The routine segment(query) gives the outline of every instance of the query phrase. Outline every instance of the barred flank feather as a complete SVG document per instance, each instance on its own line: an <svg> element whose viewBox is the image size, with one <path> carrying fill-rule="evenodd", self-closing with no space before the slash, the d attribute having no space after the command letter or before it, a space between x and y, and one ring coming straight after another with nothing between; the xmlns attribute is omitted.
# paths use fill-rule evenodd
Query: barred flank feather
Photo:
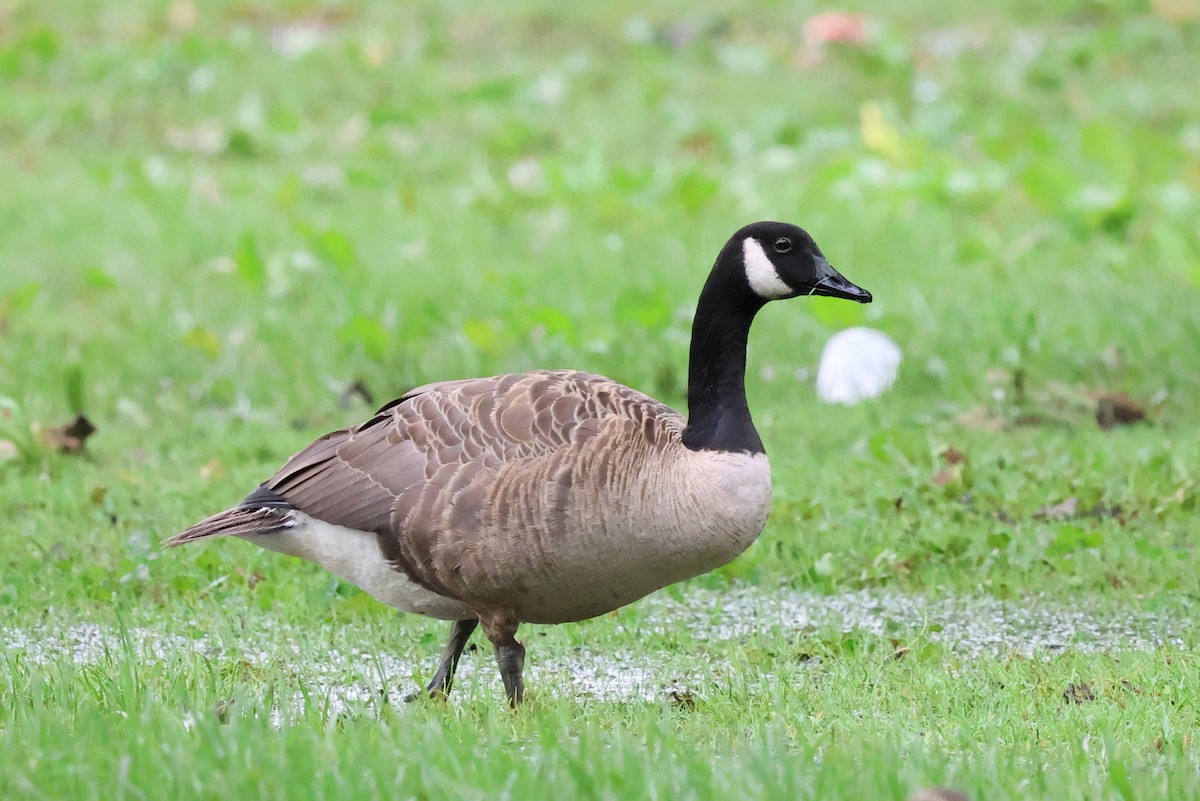
<svg viewBox="0 0 1200 801"><path fill-rule="evenodd" d="M269 534L288 528L294 524L287 510L276 508L246 508L238 507L221 512L198 523L163 542L164 547L173 547L209 537L224 536L240 536L248 534Z"/></svg>

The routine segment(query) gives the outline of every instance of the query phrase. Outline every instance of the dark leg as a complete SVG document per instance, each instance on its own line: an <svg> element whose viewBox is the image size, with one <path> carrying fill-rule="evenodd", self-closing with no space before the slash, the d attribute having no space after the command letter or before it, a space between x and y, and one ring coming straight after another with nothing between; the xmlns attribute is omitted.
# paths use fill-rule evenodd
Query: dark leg
<svg viewBox="0 0 1200 801"><path fill-rule="evenodd" d="M522 702L524 694L523 669L525 649L515 638L519 623L511 613L500 612L479 616L486 634L494 647L496 659L509 703L514 708Z"/></svg>
<svg viewBox="0 0 1200 801"><path fill-rule="evenodd" d="M455 621L452 625L450 635L442 653L441 661L432 679L427 686L424 693L415 693L407 697L406 701L413 701L424 695L430 697L447 696L450 692L457 665L471 635L479 623L477 619Z"/></svg>

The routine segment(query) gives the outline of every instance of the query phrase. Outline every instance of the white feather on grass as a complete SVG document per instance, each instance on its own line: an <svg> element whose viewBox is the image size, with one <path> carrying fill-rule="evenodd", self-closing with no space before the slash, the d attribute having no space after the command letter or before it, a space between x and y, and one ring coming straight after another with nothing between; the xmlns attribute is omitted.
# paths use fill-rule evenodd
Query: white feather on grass
<svg viewBox="0 0 1200 801"><path fill-rule="evenodd" d="M892 339L878 330L862 327L853 327L834 334L825 345L817 372L816 386L819 397L825 402L852 405L866 399L878 397L894 384L902 357L902 350Z"/></svg>

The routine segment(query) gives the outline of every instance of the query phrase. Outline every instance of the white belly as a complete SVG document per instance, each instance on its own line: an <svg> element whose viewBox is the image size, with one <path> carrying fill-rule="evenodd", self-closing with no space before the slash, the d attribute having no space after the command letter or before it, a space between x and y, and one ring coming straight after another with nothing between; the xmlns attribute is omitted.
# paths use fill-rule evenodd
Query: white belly
<svg viewBox="0 0 1200 801"><path fill-rule="evenodd" d="M276 533L244 535L240 537L265 549L308 560L361 588L381 602L404 611L447 620L475 618L475 613L459 601L439 595L419 585L387 563L381 553L374 533L333 525L310 517L300 512L292 512L295 525Z"/></svg>

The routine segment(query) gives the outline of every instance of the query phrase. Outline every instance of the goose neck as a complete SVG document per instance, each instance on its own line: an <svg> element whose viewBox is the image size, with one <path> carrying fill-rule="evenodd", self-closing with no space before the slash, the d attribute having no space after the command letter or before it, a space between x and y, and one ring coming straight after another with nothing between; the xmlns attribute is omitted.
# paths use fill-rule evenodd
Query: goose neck
<svg viewBox="0 0 1200 801"><path fill-rule="evenodd" d="M746 354L749 330L754 317L763 304L760 300L747 298L745 292L739 292L714 271L700 298L693 324L689 363L688 396L688 424L683 435L684 445L693 450L716 450L752 453L764 453L763 444L750 416L745 391Z"/></svg>

